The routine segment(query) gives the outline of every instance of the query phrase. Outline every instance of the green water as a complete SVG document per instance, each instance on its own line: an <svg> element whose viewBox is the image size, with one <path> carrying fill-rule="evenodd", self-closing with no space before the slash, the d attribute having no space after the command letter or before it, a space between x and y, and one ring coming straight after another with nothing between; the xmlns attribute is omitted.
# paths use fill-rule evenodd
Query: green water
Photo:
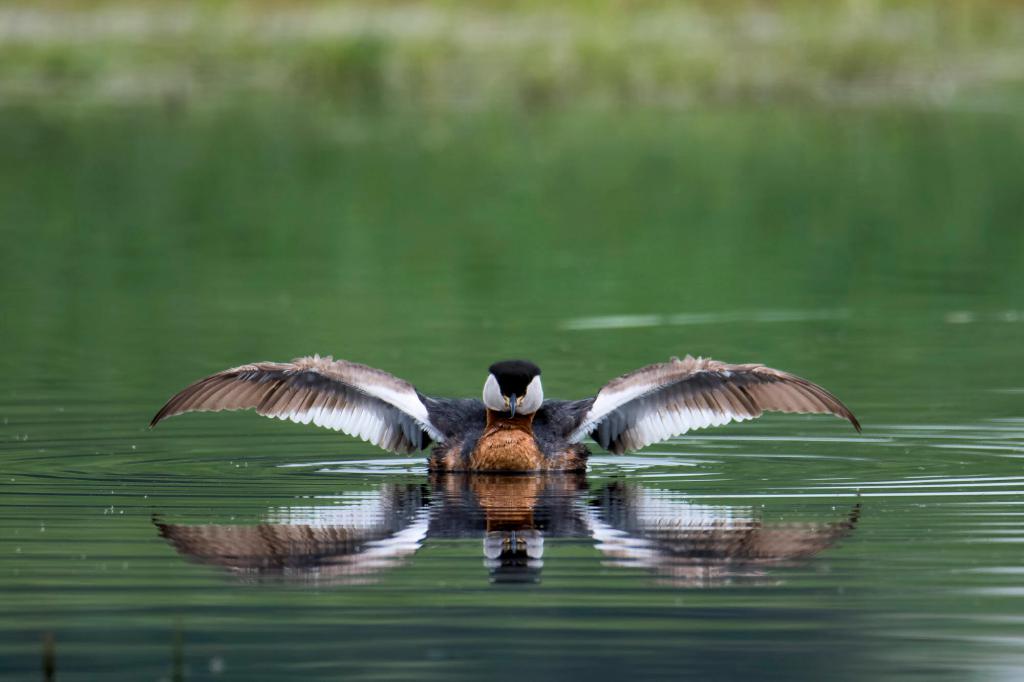
<svg viewBox="0 0 1024 682"><path fill-rule="evenodd" d="M1024 369L1024 118L983 113L790 111L514 116L348 116L256 109L231 112L145 111L53 113L7 109L0 116L0 672L4 680L41 679L46 657L60 679L582 679L589 678L1009 680L1024 676ZM836 418L778 415L687 436L625 458L596 453L584 482L556 483L528 495L543 533L543 556L506 584L484 555L488 518L458 484L429 481L422 458L392 457L339 434L244 414L186 415L147 432L147 421L167 397L197 377L249 360L282 360L317 351L388 369L430 395L477 396L490 361L525 356L542 365L548 395L581 398L621 372L687 352L735 362L758 361L815 379L844 398L866 427L860 436ZM405 531L403 548L375 561L243 571L212 549L189 552L162 536L159 525L196 526L237 540L259 523L312 528L373 526L381 538ZM800 560L732 563L673 542L663 529L751 523L788 534L827 534ZM616 508L656 529L626 548L615 544ZM516 509L519 483L500 490Z"/></svg>

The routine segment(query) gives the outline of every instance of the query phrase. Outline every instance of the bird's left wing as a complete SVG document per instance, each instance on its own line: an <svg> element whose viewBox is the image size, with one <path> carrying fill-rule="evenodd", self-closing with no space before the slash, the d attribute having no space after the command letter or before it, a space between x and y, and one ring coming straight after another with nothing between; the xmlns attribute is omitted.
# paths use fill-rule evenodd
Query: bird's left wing
<svg viewBox="0 0 1024 682"><path fill-rule="evenodd" d="M379 369L347 361L315 355L296 359L288 363L261 362L240 366L217 373L192 384L171 398L151 420L151 427L166 418L186 412L254 409L261 415L339 430L396 453L405 454L425 447L432 439L439 442L445 440L443 434L432 422L423 398L411 384Z"/></svg>
<svg viewBox="0 0 1024 682"><path fill-rule="evenodd" d="M759 417L765 411L832 414L848 420L860 432L860 425L851 411L836 397L823 388L801 377L757 364L728 364L705 358L687 357L681 360L674 357L670 362L650 365L617 378L604 386L570 435L570 441L578 442L590 435L605 449L617 454L641 448L691 430Z"/></svg>

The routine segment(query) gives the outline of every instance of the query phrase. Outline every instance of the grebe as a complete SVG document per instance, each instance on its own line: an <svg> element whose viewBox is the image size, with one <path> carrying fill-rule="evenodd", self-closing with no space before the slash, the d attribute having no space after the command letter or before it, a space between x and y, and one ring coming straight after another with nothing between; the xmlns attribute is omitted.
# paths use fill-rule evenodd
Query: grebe
<svg viewBox="0 0 1024 682"><path fill-rule="evenodd" d="M851 411L829 391L801 377L757 364L730 364L692 356L649 365L610 381L593 397L571 401L544 399L540 368L526 360L501 361L490 365L481 400L432 397L420 393L409 383L377 368L316 354L287 363L259 362L225 370L194 383L171 398L152 419L150 428L165 418L186 412L254 409L261 415L339 430L394 453L407 454L434 444L428 464L433 471L584 471L589 451L582 441L588 436L611 453L622 454L698 429L757 418L765 411L832 414L847 420L860 432L860 425Z"/></svg>

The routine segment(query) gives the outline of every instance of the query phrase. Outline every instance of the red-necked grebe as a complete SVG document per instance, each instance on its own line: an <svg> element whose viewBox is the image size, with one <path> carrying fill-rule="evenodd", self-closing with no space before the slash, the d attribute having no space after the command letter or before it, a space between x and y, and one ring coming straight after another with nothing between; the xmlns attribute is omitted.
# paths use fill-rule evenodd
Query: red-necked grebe
<svg viewBox="0 0 1024 682"><path fill-rule="evenodd" d="M348 361L314 355L285 363L259 362L225 370L194 383L171 398L152 420L150 427L168 417L186 412L254 409L261 415L326 427L353 435L391 452L406 454L434 445L428 462L432 471L584 471L589 451L582 441L589 437L611 453L622 454L701 428L757 418L765 411L832 414L847 420L860 432L860 425L851 411L829 391L803 378L757 364L728 364L705 358L676 358L633 371L609 382L593 397L571 401L544 399L539 366L524 360L500 361L490 366L481 400L432 397L420 393L411 384L384 371Z"/></svg>

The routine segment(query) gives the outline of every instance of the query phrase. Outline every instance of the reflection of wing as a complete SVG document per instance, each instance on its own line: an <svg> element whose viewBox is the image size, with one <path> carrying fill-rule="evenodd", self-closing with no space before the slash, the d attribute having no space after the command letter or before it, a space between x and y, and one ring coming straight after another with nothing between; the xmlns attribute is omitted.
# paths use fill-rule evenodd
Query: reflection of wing
<svg viewBox="0 0 1024 682"><path fill-rule="evenodd" d="M171 398L151 420L151 427L166 418L186 412L255 409L258 414L305 424L311 423L344 432L396 453L409 453L424 447L433 439L441 442L445 437L431 421L426 404L412 385L386 372L365 365L318 356L298 358L289 363L260 362L229 369L207 377L187 387Z"/></svg>
<svg viewBox="0 0 1024 682"><path fill-rule="evenodd" d="M596 507L588 507L588 519L593 537L610 565L651 569L673 585L698 587L719 584L735 578L763 578L765 569L810 559L851 532L859 517L859 504L844 521L823 524L801 523L769 525L754 517L749 509L711 506L688 503L681 495L629 485L613 485L606 488Z"/></svg>
<svg viewBox="0 0 1024 682"><path fill-rule="evenodd" d="M355 493L340 496L338 505L274 509L270 514L270 523L255 525L189 525L156 523L160 533L180 553L200 563L224 567L243 577L256 579L273 578L301 582L328 583L369 582L375 574L399 565L420 547L427 533L429 515L420 486L384 486L368 494Z"/></svg>
<svg viewBox="0 0 1024 682"><path fill-rule="evenodd" d="M612 380L600 390L589 409L580 419L569 439L575 443L590 435L605 449L617 454L636 449L697 429L756 418L766 411L831 414L847 419L860 432L860 426L852 412L833 395L821 387L798 376L756 364L732 365L708 359L688 357L647 366Z"/></svg>

